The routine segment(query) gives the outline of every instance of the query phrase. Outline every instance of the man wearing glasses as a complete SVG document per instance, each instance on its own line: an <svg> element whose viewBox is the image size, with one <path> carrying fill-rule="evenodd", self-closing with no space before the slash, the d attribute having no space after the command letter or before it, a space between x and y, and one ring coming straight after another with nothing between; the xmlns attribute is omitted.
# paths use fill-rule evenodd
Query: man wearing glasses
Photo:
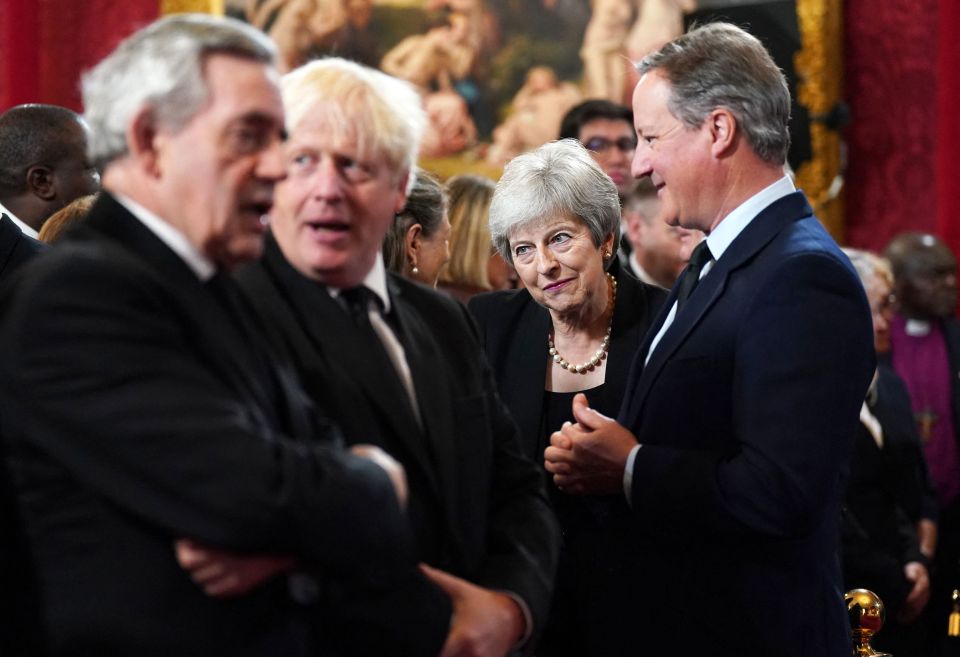
<svg viewBox="0 0 960 657"><path fill-rule="evenodd" d="M572 108L561 121L560 139L572 138L577 140L591 152L598 163L616 185L622 206L627 195L636 184L630 173L630 166L637 144L637 139L633 124L633 112L629 107L604 100L587 100Z"/></svg>

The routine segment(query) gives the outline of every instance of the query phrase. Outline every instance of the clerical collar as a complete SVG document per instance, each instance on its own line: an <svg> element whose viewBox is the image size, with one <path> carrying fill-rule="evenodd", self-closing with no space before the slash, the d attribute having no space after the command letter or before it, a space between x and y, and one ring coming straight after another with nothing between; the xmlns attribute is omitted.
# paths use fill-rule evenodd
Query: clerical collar
<svg viewBox="0 0 960 657"><path fill-rule="evenodd" d="M911 337L923 337L929 335L931 328L931 322L926 320L914 319L907 319L905 323L905 333Z"/></svg>
<svg viewBox="0 0 960 657"><path fill-rule="evenodd" d="M22 233L35 239L38 239L38 232L21 220L1 203L0 204L0 215L4 214L11 219L16 226L20 229Z"/></svg>
<svg viewBox="0 0 960 657"><path fill-rule="evenodd" d="M385 314L390 312L391 306L390 299L387 288L387 281L385 265L382 257L382 253L378 252L373 266L367 274L361 285L368 288L372 291L379 297L383 304L383 311ZM333 298L338 298L342 290L341 289L328 286L328 290Z"/></svg>
<svg viewBox="0 0 960 657"><path fill-rule="evenodd" d="M207 281L214 275L216 268L212 261L193 245L183 233L169 223L130 198L111 191L115 199L122 205L150 231L178 256L182 259L201 281Z"/></svg>

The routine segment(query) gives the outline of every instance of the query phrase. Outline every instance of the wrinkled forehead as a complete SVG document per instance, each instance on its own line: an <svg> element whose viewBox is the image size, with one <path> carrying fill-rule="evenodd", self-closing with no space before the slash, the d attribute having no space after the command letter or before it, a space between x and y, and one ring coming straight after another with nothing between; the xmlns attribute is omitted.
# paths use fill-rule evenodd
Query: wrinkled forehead
<svg viewBox="0 0 960 657"><path fill-rule="evenodd" d="M309 137L313 141L322 140L321 146L351 153L356 158L365 161L386 161L390 160L381 141L377 138L376 131L370 127L369 113L361 106L350 107L336 100L320 100L311 104L296 115L288 117L288 130L291 142L295 143L300 139Z"/></svg>
<svg viewBox="0 0 960 657"><path fill-rule="evenodd" d="M520 241L535 240L539 237L549 233L562 225L568 225L572 224L577 226L584 225L583 219L567 210L562 209L555 205L537 214L527 213L522 213L511 227L508 235L509 243Z"/></svg>

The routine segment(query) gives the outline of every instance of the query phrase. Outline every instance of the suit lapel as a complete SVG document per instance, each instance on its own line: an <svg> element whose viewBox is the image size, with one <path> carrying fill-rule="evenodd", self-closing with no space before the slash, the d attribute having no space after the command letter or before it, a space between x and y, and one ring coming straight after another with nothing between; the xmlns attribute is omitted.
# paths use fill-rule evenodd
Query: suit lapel
<svg viewBox="0 0 960 657"><path fill-rule="evenodd" d="M632 366L645 335L640 331L643 324L633 322L641 306L648 312L652 311L649 297L641 297L639 282L628 283L620 282L616 300L606 367L605 381L608 387L607 399L622 398L625 390L629 389L629 377L632 371ZM619 281L630 274L625 274L618 277Z"/></svg>
<svg viewBox="0 0 960 657"><path fill-rule="evenodd" d="M417 432L414 424L403 427L410 442L416 444L423 459L429 459L431 452L437 465L427 469L441 499L447 501L443 504L449 511L454 506L449 502L456 499L456 483L453 479L458 469L454 437L456 430L452 410L454 406L449 387L442 384L446 379L446 363L438 350L431 330L405 300L399 287L388 275L388 285L391 296L392 311L395 315L401 334L397 336L402 342L413 382L422 423L422 430ZM428 441L430 453L424 452L422 440Z"/></svg>
<svg viewBox="0 0 960 657"><path fill-rule="evenodd" d="M380 436L385 440L393 438L416 460L439 495L439 486L406 390L392 365L371 354L349 315L322 285L308 279L297 272L284 260L279 248L271 238L268 242L265 260L270 269L278 272L299 320L306 328L305 332L317 353L316 365L322 368L333 367L333 371L323 370L337 386L350 388L367 400L369 409L380 417L382 424L391 427L392 436ZM343 399L351 399L351 394L343 394ZM356 441L363 437L353 436L351 440ZM391 367L389 372L383 372L385 366Z"/></svg>
<svg viewBox="0 0 960 657"><path fill-rule="evenodd" d="M625 400L627 411L623 419L628 427L635 425L648 393L662 368L717 301L721 298L730 274L745 264L775 237L788 224L811 215L812 211L802 193L796 192L778 200L759 213L734 240L709 272L700 282L695 293L691 296L658 343L645 366L640 362L635 365L629 395ZM656 329L650 331L638 358L643 359L649 350L650 344L665 319L677 297L677 286L674 286Z"/></svg>
<svg viewBox="0 0 960 657"><path fill-rule="evenodd" d="M22 237L22 232L6 214L0 214L0 274L4 270L17 244Z"/></svg>
<svg viewBox="0 0 960 657"><path fill-rule="evenodd" d="M548 311L535 303L529 295L525 293L527 303L515 325L515 333L512 338L507 372L505 377L500 377L504 386L503 398L513 400L511 404L521 436L525 437L526 444L532 444L534 448L531 455L535 462L542 458L539 448L541 437L541 424L545 396L544 389L548 364L547 343L551 323ZM537 441L527 441L526 436L537 437Z"/></svg>
<svg viewBox="0 0 960 657"><path fill-rule="evenodd" d="M238 393L244 394L258 411L273 408L272 396L265 391L262 379L263 367L257 367L250 354L250 348L243 333L233 326L234 320L216 297L204 285L186 263L109 194L104 192L91 210L87 223L90 228L106 236L128 251L133 253L141 263L145 263L152 273L182 306L184 319L192 326L196 337L203 345L200 351ZM266 424L275 424L265 418L261 418Z"/></svg>

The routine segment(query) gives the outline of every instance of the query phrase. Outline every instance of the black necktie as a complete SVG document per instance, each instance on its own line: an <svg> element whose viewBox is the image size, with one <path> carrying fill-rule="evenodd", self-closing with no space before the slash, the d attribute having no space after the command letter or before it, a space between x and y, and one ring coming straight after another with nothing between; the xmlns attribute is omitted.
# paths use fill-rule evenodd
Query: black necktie
<svg viewBox="0 0 960 657"><path fill-rule="evenodd" d="M677 302L677 308L678 312L697 286L703 269L706 264L714 259L707 245L707 240L703 239L700 243L693 251L688 265L681 276L678 289Z"/></svg>
<svg viewBox="0 0 960 657"><path fill-rule="evenodd" d="M383 300L365 285L343 290L340 295L344 302L362 341L367 345L371 355L381 359L380 365L389 364L391 370L395 372L396 368L390 358L382 339L373 326L370 319L370 310L373 309L383 317Z"/></svg>
<svg viewBox="0 0 960 657"><path fill-rule="evenodd" d="M403 381L398 367L393 361L383 340L374 328L370 319L370 309L377 311L402 345L403 339L393 313L387 314L383 312L383 301L376 293L364 286L342 290L340 296L344 301L361 339L367 346L366 356L374 360L374 365L380 373L392 372L397 386L396 391L412 407L413 401Z"/></svg>
<svg viewBox="0 0 960 657"><path fill-rule="evenodd" d="M369 311L372 304L377 311L382 313L382 301L374 292L365 286L353 287L342 291L340 296L344 301L354 323L364 332L367 330L373 331L369 315Z"/></svg>

